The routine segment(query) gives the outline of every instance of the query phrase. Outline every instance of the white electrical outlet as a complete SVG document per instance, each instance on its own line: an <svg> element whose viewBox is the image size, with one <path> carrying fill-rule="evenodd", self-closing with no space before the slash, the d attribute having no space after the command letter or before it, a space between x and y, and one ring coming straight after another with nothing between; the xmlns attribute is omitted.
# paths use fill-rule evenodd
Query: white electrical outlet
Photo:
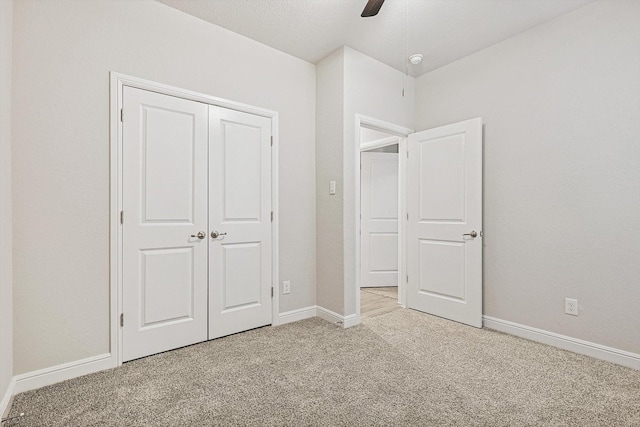
<svg viewBox="0 0 640 427"><path fill-rule="evenodd" d="M571 315L578 316L578 301L575 299L565 298L565 313Z"/></svg>
<svg viewBox="0 0 640 427"><path fill-rule="evenodd" d="M283 281L283 294L290 294L290 289L291 291L290 285L290 281Z"/></svg>

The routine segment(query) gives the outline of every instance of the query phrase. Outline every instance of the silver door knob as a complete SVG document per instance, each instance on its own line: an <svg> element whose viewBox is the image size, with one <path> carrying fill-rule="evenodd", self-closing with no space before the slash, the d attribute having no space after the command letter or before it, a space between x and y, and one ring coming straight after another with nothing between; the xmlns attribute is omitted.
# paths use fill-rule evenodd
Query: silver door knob
<svg viewBox="0 0 640 427"><path fill-rule="evenodd" d="M476 238L478 235L478 233L474 230L469 233L465 234L462 235L465 236L469 236L473 238Z"/></svg>
<svg viewBox="0 0 640 427"><path fill-rule="evenodd" d="M204 239L206 237L206 233L202 231L200 231L195 235L191 235L191 237L197 237L199 239Z"/></svg>
<svg viewBox="0 0 640 427"><path fill-rule="evenodd" d="M227 235L227 232L221 233L217 231L212 231L211 233L211 237L215 239L221 236Z"/></svg>

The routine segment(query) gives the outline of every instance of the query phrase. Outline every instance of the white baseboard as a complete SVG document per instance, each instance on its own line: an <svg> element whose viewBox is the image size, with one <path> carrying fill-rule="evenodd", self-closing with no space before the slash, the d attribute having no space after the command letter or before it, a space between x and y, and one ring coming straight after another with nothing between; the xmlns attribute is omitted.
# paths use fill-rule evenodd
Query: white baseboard
<svg viewBox="0 0 640 427"><path fill-rule="evenodd" d="M310 306L299 309L293 310L279 314L278 321L278 325L281 325L302 320L310 318L316 317L317 313L317 306Z"/></svg>
<svg viewBox="0 0 640 427"><path fill-rule="evenodd" d="M356 325L360 323L360 318L355 314L344 316L338 314L334 312L323 307L317 306L317 317L321 318L332 323L340 324L345 328L351 327Z"/></svg>
<svg viewBox="0 0 640 427"><path fill-rule="evenodd" d="M344 316L343 320L343 324L344 328L347 328L355 326L359 324L360 322L360 318L359 316L355 314L350 314L352 315Z"/></svg>
<svg viewBox="0 0 640 427"><path fill-rule="evenodd" d="M317 306L317 317L332 323L340 324L344 324L344 317L334 312L323 307Z"/></svg>
<svg viewBox="0 0 640 427"><path fill-rule="evenodd" d="M15 382L15 378L12 378L8 385L3 397L0 403L0 418L4 418L8 416L8 411L9 413L10 406L14 393Z"/></svg>
<svg viewBox="0 0 640 427"><path fill-rule="evenodd" d="M640 370L640 354L633 353L574 338L516 323L487 316L483 316L483 326L495 330L535 341L577 353L589 356L624 366Z"/></svg>
<svg viewBox="0 0 640 427"><path fill-rule="evenodd" d="M15 384L13 393L16 394L26 391L35 389L84 375L116 367L115 357L108 353L100 355L39 370L14 376Z"/></svg>

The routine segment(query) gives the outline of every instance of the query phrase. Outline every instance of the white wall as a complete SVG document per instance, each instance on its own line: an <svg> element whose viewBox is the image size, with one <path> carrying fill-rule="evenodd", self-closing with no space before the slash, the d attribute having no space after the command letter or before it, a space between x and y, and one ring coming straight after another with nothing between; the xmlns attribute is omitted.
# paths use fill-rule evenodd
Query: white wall
<svg viewBox="0 0 640 427"><path fill-rule="evenodd" d="M0 417L2 416L4 400L13 374L12 363L13 344L12 331L12 214L11 189L11 75L12 53L12 11L13 1L0 1Z"/></svg>
<svg viewBox="0 0 640 427"><path fill-rule="evenodd" d="M355 187L356 178L361 172L355 168L356 153L359 153L360 129L356 129L355 120L356 114L365 116L410 129L414 128L415 82L412 77L405 77L404 74L351 48L344 47L344 118L343 149L344 199L343 217L344 273L343 278L344 300L344 315L356 314L356 294L359 290L355 287L356 267L356 247L357 225L355 217L356 203L359 203ZM405 90L402 95L403 81Z"/></svg>
<svg viewBox="0 0 640 427"><path fill-rule="evenodd" d="M364 143L374 141L391 137L395 136L394 135L373 129L371 129L364 127L360 127L360 143Z"/></svg>
<svg viewBox="0 0 640 427"><path fill-rule="evenodd" d="M316 177L317 219L317 305L342 315L344 306L343 277L343 246L342 236L343 226L342 222L343 198L343 164L342 160L344 99L344 49L340 48L316 65ZM336 180L336 195L329 195L329 183Z"/></svg>
<svg viewBox="0 0 640 427"><path fill-rule="evenodd" d="M109 71L116 71L280 112L280 280L291 280L291 294L281 296L281 312L315 304L315 160L314 156L315 66L151 0L129 1L24 1L14 3L13 134L14 254L14 374L19 374L109 352Z"/></svg>
<svg viewBox="0 0 640 427"><path fill-rule="evenodd" d="M417 79L417 129L425 129L478 116L484 118L484 314L502 319L640 354L640 238L640 92L640 1L598 1ZM580 314L577 318L564 314L564 297L579 299Z"/></svg>
<svg viewBox="0 0 640 427"><path fill-rule="evenodd" d="M355 185L356 179L355 156L359 149L360 129L356 127L356 114L411 128L414 116L414 79L351 48L342 47L317 64L316 157L317 183L317 226L318 305L341 315L350 315L356 312L355 262L356 254L356 225L355 218L356 196ZM337 194L331 197L329 193L329 180L337 180ZM402 96L403 78L405 86L405 96Z"/></svg>

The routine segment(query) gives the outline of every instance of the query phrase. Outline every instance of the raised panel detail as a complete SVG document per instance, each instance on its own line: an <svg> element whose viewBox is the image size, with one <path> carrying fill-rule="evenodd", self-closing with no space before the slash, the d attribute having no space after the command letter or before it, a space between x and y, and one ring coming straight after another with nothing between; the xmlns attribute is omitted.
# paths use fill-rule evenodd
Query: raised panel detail
<svg viewBox="0 0 640 427"><path fill-rule="evenodd" d="M421 222L465 222L465 134L457 134L419 142L419 159L420 163L419 172L419 205Z"/></svg>
<svg viewBox="0 0 640 427"><path fill-rule="evenodd" d="M371 220L382 219L398 219L398 201L397 197L398 187L398 163L397 159L389 160L380 160L372 159L370 169L370 187L376 191L370 191L370 198L369 215ZM397 196L395 197L388 197L389 194Z"/></svg>
<svg viewBox="0 0 640 427"><path fill-rule="evenodd" d="M419 292L460 302L465 302L465 242L429 240L420 239L419 244Z"/></svg>
<svg viewBox="0 0 640 427"><path fill-rule="evenodd" d="M222 245L223 267L223 312L246 307L252 305L260 304L261 279L261 246L260 242L247 242L249 243L225 244Z"/></svg>
<svg viewBox="0 0 640 427"><path fill-rule="evenodd" d="M261 129L246 124L224 121L222 127L224 146L224 155L225 159L224 166L224 220L260 220L261 192Z"/></svg>
<svg viewBox="0 0 640 427"><path fill-rule="evenodd" d="M195 120L193 114L148 106L142 106L142 169L142 222L183 223L193 222L193 216Z"/></svg>
<svg viewBox="0 0 640 427"><path fill-rule="evenodd" d="M381 272L398 271L398 237L397 233L370 233L369 243L370 265L370 272Z"/></svg>
<svg viewBox="0 0 640 427"><path fill-rule="evenodd" d="M193 251L192 247L152 249L141 250L142 261L141 284L141 328L193 318L193 298L194 290Z"/></svg>

